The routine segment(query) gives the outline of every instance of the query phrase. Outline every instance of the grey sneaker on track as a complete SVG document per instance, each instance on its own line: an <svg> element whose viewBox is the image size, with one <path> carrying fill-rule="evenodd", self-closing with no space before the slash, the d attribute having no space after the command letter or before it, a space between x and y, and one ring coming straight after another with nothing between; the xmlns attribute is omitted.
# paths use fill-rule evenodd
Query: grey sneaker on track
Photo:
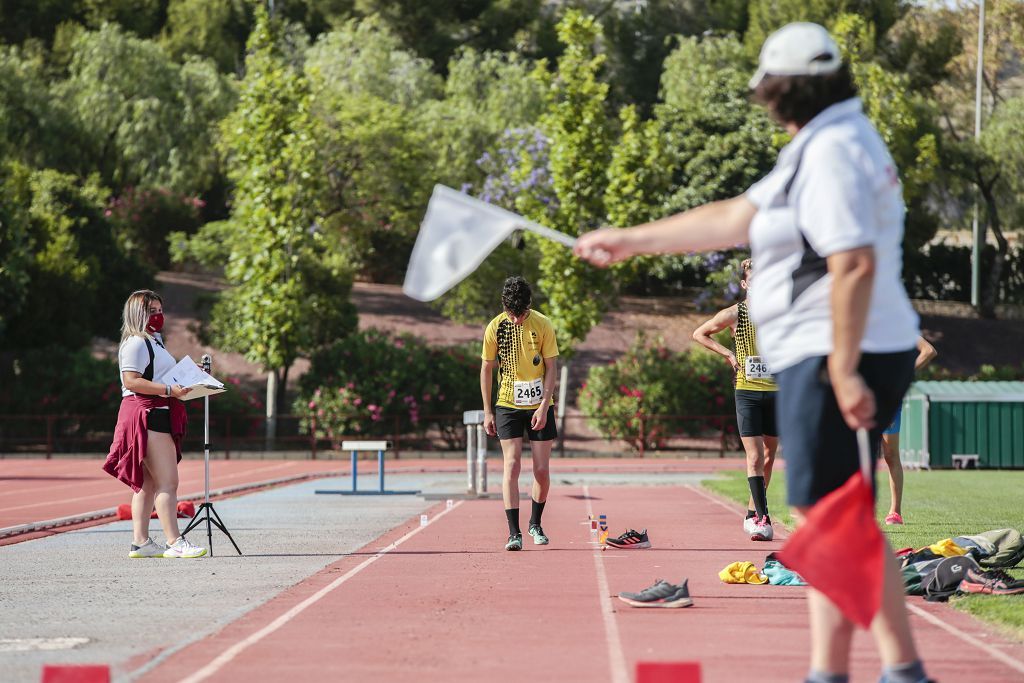
<svg viewBox="0 0 1024 683"><path fill-rule="evenodd" d="M173 544L168 545L166 550L161 557L168 558L197 558L206 555L207 551L206 549L193 544L183 537L179 537Z"/></svg>
<svg viewBox="0 0 1024 683"><path fill-rule="evenodd" d="M686 579L679 585L674 585L659 579L651 586L637 593L623 592L618 595L619 599L634 607L678 608L692 606L692 601L688 592L688 588Z"/></svg>
<svg viewBox="0 0 1024 683"><path fill-rule="evenodd" d="M522 541L522 533L518 534L514 534L510 535L505 546L506 551L521 551L523 546Z"/></svg>
<svg viewBox="0 0 1024 683"><path fill-rule="evenodd" d="M131 544L130 551L128 557L132 559L149 558L158 558L162 557L166 549L164 545L155 543L151 538L147 538L145 543L139 545Z"/></svg>
<svg viewBox="0 0 1024 683"><path fill-rule="evenodd" d="M544 533L542 527L539 525L532 525L529 529L529 534L533 537L535 545L549 545L549 538Z"/></svg>

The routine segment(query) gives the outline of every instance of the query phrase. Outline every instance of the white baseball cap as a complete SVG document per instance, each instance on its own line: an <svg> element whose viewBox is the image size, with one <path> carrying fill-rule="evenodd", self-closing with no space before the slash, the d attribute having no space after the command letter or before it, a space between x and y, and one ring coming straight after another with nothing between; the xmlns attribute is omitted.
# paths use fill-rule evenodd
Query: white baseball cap
<svg viewBox="0 0 1024 683"><path fill-rule="evenodd" d="M842 56L836 43L826 29L820 25L808 22L795 22L787 25L776 31L767 38L760 52L758 68L749 83L749 88L754 89L766 75L818 75L835 73L841 66Z"/></svg>

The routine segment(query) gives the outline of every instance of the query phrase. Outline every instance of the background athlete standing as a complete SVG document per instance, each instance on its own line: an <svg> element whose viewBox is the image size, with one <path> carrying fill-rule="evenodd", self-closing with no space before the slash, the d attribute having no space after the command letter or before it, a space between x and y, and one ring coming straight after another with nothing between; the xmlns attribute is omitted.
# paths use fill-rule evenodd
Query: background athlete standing
<svg viewBox="0 0 1024 683"><path fill-rule="evenodd" d="M558 350L554 329L548 318L530 308L532 293L529 285L523 277L515 276L505 280L502 293L503 312L490 321L484 331L480 384L485 414L484 427L488 434L499 438L504 462L502 491L509 532L505 550L522 550L522 536L519 524L519 480L524 431L530 439L533 471L532 504L529 532L536 545L546 545L549 541L541 526L541 519L550 485L549 462L552 445L557 433L552 402L556 379ZM492 381L494 368L498 369L499 383L496 402L492 407Z"/></svg>
<svg viewBox="0 0 1024 683"><path fill-rule="evenodd" d="M777 386L757 349L754 323L750 320L746 299L719 312L695 330L691 337L703 346L725 358L735 373L735 401L738 429L746 457L748 483L751 495L743 530L755 541L769 541L773 539L773 531L769 515L766 494L778 446L778 436L775 417L775 401ZM752 266L751 258L741 263L741 286L749 298ZM735 348L735 353L716 341L712 336L727 328L732 328Z"/></svg>

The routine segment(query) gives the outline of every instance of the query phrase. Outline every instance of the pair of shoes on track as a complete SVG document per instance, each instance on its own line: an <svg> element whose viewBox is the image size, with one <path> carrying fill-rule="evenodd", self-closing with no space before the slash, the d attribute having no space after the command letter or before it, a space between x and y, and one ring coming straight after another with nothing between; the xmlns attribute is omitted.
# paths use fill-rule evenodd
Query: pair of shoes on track
<svg viewBox="0 0 1024 683"><path fill-rule="evenodd" d="M676 608L687 607L693 604L688 592L688 580L684 579L681 584L675 585L660 579L653 585L638 592L623 592L618 595L619 599L634 607L651 608Z"/></svg>
<svg viewBox="0 0 1024 683"><path fill-rule="evenodd" d="M541 525L531 525L528 532L533 538L535 545L549 545L549 539L544 533ZM522 533L518 534L511 534L508 538L505 548L506 551L521 551L523 546L522 537Z"/></svg>
<svg viewBox="0 0 1024 683"><path fill-rule="evenodd" d="M131 544L129 555L130 559L161 558L188 559L201 557L207 555L207 550L193 544L183 537L179 537L175 542L167 546L155 543L151 538L147 538L145 543L139 545Z"/></svg>
<svg viewBox="0 0 1024 683"><path fill-rule="evenodd" d="M746 518L743 523L743 528L752 541L771 541L774 537L774 531L769 517L766 515L762 517L757 516Z"/></svg>

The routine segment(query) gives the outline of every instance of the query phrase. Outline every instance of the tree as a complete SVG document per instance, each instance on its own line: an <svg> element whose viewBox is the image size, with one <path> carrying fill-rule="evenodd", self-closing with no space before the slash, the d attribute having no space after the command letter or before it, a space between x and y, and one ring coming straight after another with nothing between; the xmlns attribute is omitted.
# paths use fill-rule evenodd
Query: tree
<svg viewBox="0 0 1024 683"><path fill-rule="evenodd" d="M579 235L605 223L605 192L608 185L607 175L614 135L606 108L609 86L598 78L605 59L594 47L602 28L593 18L572 9L558 25L559 38L566 48L558 61L556 73L547 80L550 98L547 110L541 118L540 128L548 140L549 172L555 201L546 203L540 197L523 194L516 199L516 206L523 215L572 235ZM547 313L554 321L560 349L570 359L575 347L599 321L611 303L614 292L612 274L579 261L564 246L542 238L536 238L541 257L538 285L547 298Z"/></svg>
<svg viewBox="0 0 1024 683"><path fill-rule="evenodd" d="M447 0L356 0L356 11L365 16L378 14L400 39L418 55L431 61L436 71L443 72L452 57L460 47L469 47L482 51L506 51L523 42L539 17L542 4L540 0L475 0L471 2L451 2Z"/></svg>
<svg viewBox="0 0 1024 683"><path fill-rule="evenodd" d="M999 286L1009 247L1005 233L1007 214L1012 218L1018 213L1019 198L1012 175L1017 169L1015 148L1011 126L1019 122L1018 105L1011 106L1004 119L1000 109L1012 101L1007 84L1020 75L1020 62L1024 54L1024 6L1017 2L996 2L988 6L984 59L982 101L982 120L988 119L995 127L991 134L985 131L989 123L981 124L985 137L979 142L973 141L974 111L969 105L975 91L975 71L978 61L977 43L978 21L976 4L959 2L955 7L938 9L936 23L956 26L960 54L950 62L950 77L935 87L936 104L945 125L947 136L942 167L944 184L951 188L944 198L952 199L962 225L967 223L967 215L976 201L981 200L980 224L982 246L987 242L987 233L991 230L996 243L993 265L981 282L978 311L983 317L995 317L995 308L999 298Z"/></svg>
<svg viewBox="0 0 1024 683"><path fill-rule="evenodd" d="M89 166L78 170L84 174L98 168L106 184L118 192L122 187L138 185L161 186L185 193L201 192L212 185L219 170L215 150L216 124L231 108L234 98L231 81L219 74L211 62L196 58L178 66L158 44L131 36L111 23L94 32L83 31L74 39L67 79L54 85L54 98L67 103L76 124L76 138L89 157Z"/></svg>
<svg viewBox="0 0 1024 683"><path fill-rule="evenodd" d="M351 277L342 259L328 251L321 223L322 177L316 172L317 144L308 82L301 70L291 63L283 38L286 28L259 6L250 40L238 105L223 122L221 149L227 158L228 174L235 186L229 227L219 223L202 229L189 243L188 255L209 258L227 254L223 272L230 288L223 292L211 311L210 332L221 348L241 353L268 372L268 441L276 432L276 407L283 398L289 370L295 359L328 342L346 336L356 325L355 311L349 300ZM219 250L208 245L219 238L227 242Z"/></svg>
<svg viewBox="0 0 1024 683"><path fill-rule="evenodd" d="M240 72L244 58L244 49L251 24L251 4L243 0L171 0L167 9L167 20L161 36L161 42L173 58L182 61L189 55L204 57L215 62L221 72L229 73Z"/></svg>
<svg viewBox="0 0 1024 683"><path fill-rule="evenodd" d="M396 281L403 273L433 182L430 171L434 164L433 142L420 122L423 107L440 96L441 79L431 71L429 62L404 50L399 40L377 20L350 21L336 31L323 35L308 52L305 67L311 90L311 110L317 125L318 166L324 177L324 230L353 266L376 281Z"/></svg>
<svg viewBox="0 0 1024 683"><path fill-rule="evenodd" d="M12 288L5 286L0 319L5 325L0 342L0 350L15 351L45 347L55 343L55 324L60 330L59 342L62 347L76 349L88 344L95 335L115 339L119 336L121 308L126 297L134 289L150 286L153 275L143 265L128 258L114 239L112 227L104 214L108 191L91 178L85 181L53 170L34 170L17 162L8 162L0 170L0 215L4 217L0 245L0 272Z"/></svg>
<svg viewBox="0 0 1024 683"><path fill-rule="evenodd" d="M666 61L661 83L662 104L655 107L655 118L642 122L630 108L622 112L623 136L615 150L609 170L610 183L607 200L609 220L615 225L630 225L645 222L713 201L739 195L771 169L784 138L762 109L750 103L747 84L752 69L740 42L733 36L702 38L683 38ZM734 273L723 266L732 254L714 254L706 256L690 255L645 258L623 267L626 275L641 278L649 289L656 280L697 285L709 284L708 296L735 283Z"/></svg>
<svg viewBox="0 0 1024 683"><path fill-rule="evenodd" d="M749 23L744 39L748 53L752 58L756 58L766 38L772 33L786 24L796 21L808 21L827 26L841 13L857 14L877 29L876 38L881 41L889 30L899 19L907 6L903 0L751 0L748 7Z"/></svg>

